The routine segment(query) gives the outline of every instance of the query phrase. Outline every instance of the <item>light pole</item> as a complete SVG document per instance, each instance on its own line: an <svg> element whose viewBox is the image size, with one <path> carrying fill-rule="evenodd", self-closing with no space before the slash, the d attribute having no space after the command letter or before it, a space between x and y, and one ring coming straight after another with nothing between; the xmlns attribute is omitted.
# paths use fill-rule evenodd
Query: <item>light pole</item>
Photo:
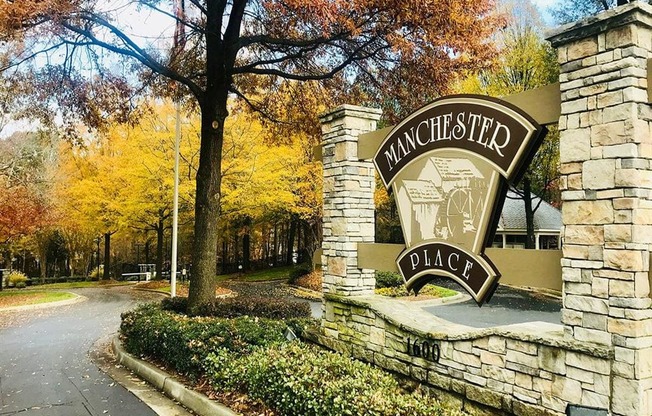
<svg viewBox="0 0 652 416"><path fill-rule="evenodd" d="M178 215L179 171L179 152L181 131L180 110L180 100L176 99L176 117L175 140L175 154L174 177L173 213L171 261L171 297L176 297L176 282L177 260L177 249L178 227Z"/></svg>
<svg viewBox="0 0 652 416"><path fill-rule="evenodd" d="M177 82L177 95L175 98L176 118L175 139L175 156L174 179L173 214L171 266L171 297L176 297L177 247L178 221L178 210L179 154L181 131L181 122L180 118L181 108L181 88ZM176 54L182 52L185 46L185 28L183 22L185 18L185 0L175 0L174 4L176 21L173 47Z"/></svg>

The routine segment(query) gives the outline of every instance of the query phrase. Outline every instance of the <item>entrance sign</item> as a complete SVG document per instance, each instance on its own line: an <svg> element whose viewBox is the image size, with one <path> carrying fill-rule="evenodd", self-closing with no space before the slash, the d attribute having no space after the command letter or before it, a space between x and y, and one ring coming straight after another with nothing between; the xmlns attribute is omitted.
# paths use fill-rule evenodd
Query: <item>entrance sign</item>
<svg viewBox="0 0 652 416"><path fill-rule="evenodd" d="M407 249L397 258L397 265L406 282L407 288L416 293L435 276L450 277L464 287L480 305L491 298L501 274L484 254L484 248L493 238L507 189L507 184L518 182L547 131L521 110L503 101L478 95L457 95L440 99L415 112L393 128L384 140L374 158L374 163L384 184L395 196Z"/></svg>

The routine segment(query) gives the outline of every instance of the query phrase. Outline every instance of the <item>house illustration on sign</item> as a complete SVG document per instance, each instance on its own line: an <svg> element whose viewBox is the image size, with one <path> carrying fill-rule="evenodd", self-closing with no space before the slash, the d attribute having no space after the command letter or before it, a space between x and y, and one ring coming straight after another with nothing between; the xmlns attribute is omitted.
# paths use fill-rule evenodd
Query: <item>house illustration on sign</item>
<svg viewBox="0 0 652 416"><path fill-rule="evenodd" d="M463 158L438 157L434 156L426 159L416 178L405 178L397 184L397 195L407 246L417 241L458 237L477 231L479 220L483 209L487 188L485 176L470 159Z"/></svg>

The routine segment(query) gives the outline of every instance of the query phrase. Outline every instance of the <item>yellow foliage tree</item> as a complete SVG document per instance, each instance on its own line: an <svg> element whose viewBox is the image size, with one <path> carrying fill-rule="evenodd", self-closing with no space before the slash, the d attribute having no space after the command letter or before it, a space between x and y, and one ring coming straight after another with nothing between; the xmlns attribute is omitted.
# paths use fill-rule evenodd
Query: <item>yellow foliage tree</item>
<svg viewBox="0 0 652 416"><path fill-rule="evenodd" d="M151 230L157 234L157 276L161 276L163 261L163 235L169 225L172 209L175 113L171 102L161 102L152 104L153 111L143 118L137 126L123 125L112 125L99 136L88 140L82 147L65 143L60 162L57 190L63 217L67 219L62 225L76 235L105 235L105 277L110 271L110 236L119 230ZM186 118L184 125L185 134L181 144L180 183L180 211L185 214L192 209L196 156L198 152L198 136L196 120Z"/></svg>

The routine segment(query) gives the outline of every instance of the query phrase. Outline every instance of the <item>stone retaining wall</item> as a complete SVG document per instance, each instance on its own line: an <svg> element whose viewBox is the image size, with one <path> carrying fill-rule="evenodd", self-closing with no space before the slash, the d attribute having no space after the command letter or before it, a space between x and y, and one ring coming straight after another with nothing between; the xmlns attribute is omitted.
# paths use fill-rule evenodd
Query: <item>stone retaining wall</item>
<svg viewBox="0 0 652 416"><path fill-rule="evenodd" d="M521 415L548 415L564 413L568 403L600 408L608 408L610 395L611 350L594 344L577 342L564 338L562 326L541 322L478 330L449 323L421 310L415 302L391 300L377 296L349 297L327 295L324 319L320 333L314 337L316 341L333 349L346 352L362 360L409 377L436 391L443 400L450 400L450 393L460 396L460 408L476 413L483 408L491 412ZM424 353L427 349L429 359L413 356ZM436 348L439 352L439 358L433 352ZM418 350L414 349L415 340Z"/></svg>

